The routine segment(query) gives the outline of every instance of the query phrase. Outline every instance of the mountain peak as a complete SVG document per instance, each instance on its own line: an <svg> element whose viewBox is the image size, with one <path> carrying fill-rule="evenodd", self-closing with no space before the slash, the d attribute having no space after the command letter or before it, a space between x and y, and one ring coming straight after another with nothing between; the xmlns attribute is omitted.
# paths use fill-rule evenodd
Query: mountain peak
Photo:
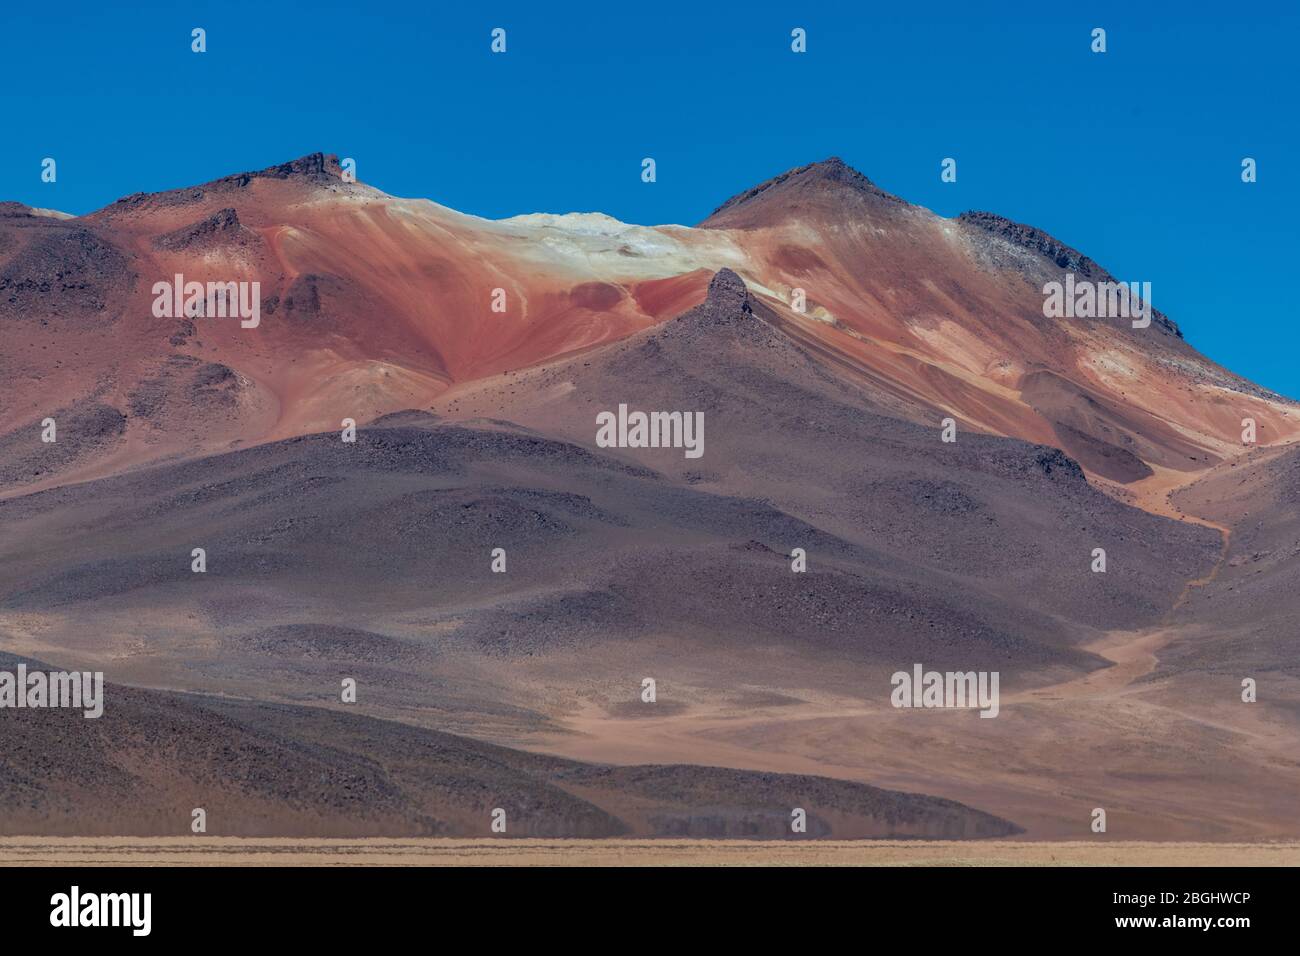
<svg viewBox="0 0 1300 956"><path fill-rule="evenodd" d="M903 200L879 188L866 176L835 155L827 159L791 169L729 199L716 209L701 225L705 227L744 227L764 224L765 218L755 211L773 206L786 212L807 211L821 207L836 209L846 196L904 204Z"/></svg>
<svg viewBox="0 0 1300 956"><path fill-rule="evenodd" d="M340 180L342 176L342 169L337 155L323 153L318 151L290 161L258 171L244 174L248 176L272 178L295 178Z"/></svg>
<svg viewBox="0 0 1300 956"><path fill-rule="evenodd" d="M253 179L268 179L291 180L320 185L336 185L343 182L343 171L336 154L315 152L293 160L259 170L240 173L221 178L205 185L209 187L234 186L240 187L248 185Z"/></svg>
<svg viewBox="0 0 1300 956"><path fill-rule="evenodd" d="M336 191L354 192L358 190L379 193L357 183L344 180L342 167L336 154L316 152L292 160L256 171L249 171L226 176L195 186L152 193L136 193L123 197L91 216L112 216L154 206L186 206L240 193L256 180L277 180Z"/></svg>

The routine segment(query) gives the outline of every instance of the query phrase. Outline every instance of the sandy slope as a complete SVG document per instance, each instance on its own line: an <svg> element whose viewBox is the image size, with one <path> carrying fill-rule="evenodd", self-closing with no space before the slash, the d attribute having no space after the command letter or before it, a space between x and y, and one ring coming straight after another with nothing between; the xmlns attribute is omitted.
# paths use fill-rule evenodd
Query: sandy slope
<svg viewBox="0 0 1300 956"><path fill-rule="evenodd" d="M1108 809L1111 838L1174 838L1186 832L1250 834L1269 839L1295 835L1292 808L1300 786L1300 767L1295 758L1300 728L1291 709L1295 691L1284 682L1268 706L1240 704L1234 682L1207 692L1204 673L1158 667L1168 648L1206 631L1182 612L1193 592L1213 588L1232 554L1230 526L1194 516L1169 501L1169 495L1191 484L1186 478L1147 488L1149 509L1220 531L1223 549L1210 571L1190 579L1157 626L1110 632L1084 647L1112 663L1107 668L1004 696L1002 716L992 721L894 711L878 704L822 699L763 712L698 709L622 722L588 708L564 725L578 736L556 735L542 743L547 751L596 760L655 760L667 753L686 753L692 761L780 769L820 766L824 771L853 778L867 772L896 786L916 785L987 808L997 807L1040 839L1066 839L1086 833L1088 815L1095 805ZM1235 466L1225 462L1215 472L1229 472Z"/></svg>

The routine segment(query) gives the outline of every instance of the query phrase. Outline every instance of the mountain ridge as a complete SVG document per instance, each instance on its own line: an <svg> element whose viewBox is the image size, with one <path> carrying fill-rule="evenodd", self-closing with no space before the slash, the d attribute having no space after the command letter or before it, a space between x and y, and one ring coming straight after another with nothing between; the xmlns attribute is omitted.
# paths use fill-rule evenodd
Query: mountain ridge
<svg viewBox="0 0 1300 956"><path fill-rule="evenodd" d="M590 216L528 216L483 221L428 202L390 197L364 184L345 182L337 155L319 153L187 188L129 195L87 216L62 221L7 204L0 216L0 318L11 335L1 346L0 443L11 444L53 410L105 406L120 410L127 427L71 471L40 473L38 483L99 474L151 460L319 431L348 416L360 421L427 405L449 390L618 342L695 308L721 273L735 276L772 315L775 326L873 394L889 394L898 414L917 421L956 417L968 428L1061 447L1094 475L1130 485L1157 470L1194 471L1233 455L1242 417L1256 418L1266 444L1300 436L1295 404L1233 375L1194 351L1160 312L1149 335L1110 320L1044 319L1041 287L1071 269L1103 281L1110 275L1091 258L1039 230L990 213L968 212L950 221L890 194L837 157L797 167L734 195L699 227L633 226ZM259 283L263 304L260 328L250 332L219 319L153 316L151 288L180 274L201 281ZM221 370L185 385L185 364ZM49 362L51 344L67 359ZM227 381L219 395L204 382ZM1116 468L1131 455L1143 464Z"/></svg>

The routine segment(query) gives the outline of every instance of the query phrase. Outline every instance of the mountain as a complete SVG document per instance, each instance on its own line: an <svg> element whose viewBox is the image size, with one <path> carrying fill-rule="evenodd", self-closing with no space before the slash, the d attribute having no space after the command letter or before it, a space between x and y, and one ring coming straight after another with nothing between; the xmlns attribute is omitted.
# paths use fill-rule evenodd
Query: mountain
<svg viewBox="0 0 1300 956"><path fill-rule="evenodd" d="M90 215L61 221L10 203L0 217L1 441L34 428L46 415L86 421L99 431L52 467L21 476L33 486L92 477L148 461L305 434L427 403L454 387L607 344L663 322L699 302L712 273L730 267L780 318L785 332L901 416L921 422L951 416L970 429L1061 447L1096 478L1132 486L1155 475L1187 475L1236 454L1243 416L1256 419L1264 443L1286 440L1300 427L1293 404L1233 376L1196 353L1163 316L1139 331L1114 320L1044 319L1042 286L1067 272L1104 281L1107 273L1089 259L1042 233L981 212L947 220L886 193L837 159L792 170L726 202L698 228L630 226L598 214L534 215L495 221L466 216L427 201L397 199L344 177L335 156L318 155L178 191L130 195ZM259 282L263 309L257 329L226 318L154 317L155 285L179 274L188 282ZM807 295L805 313L789 308L796 287ZM124 421L104 421L113 408Z"/></svg>
<svg viewBox="0 0 1300 956"><path fill-rule="evenodd" d="M1045 319L1043 286L1071 273L1081 280L1105 282L1114 278L1092 260L1042 232L992 214L971 212L950 221L892 196L835 158L788 172L724 203L701 226L739 236L751 258L753 273L783 303L794 286L807 291L809 321L787 314L798 337L832 352L863 379L930 416L947 412L983 431L1055 445L1077 459L1092 476L1128 485L1162 472L1197 472L1236 453L1242 417L1255 417L1270 442L1295 436L1295 406L1215 366L1188 346L1174 324L1157 311L1145 330L1116 319Z"/></svg>
<svg viewBox="0 0 1300 956"><path fill-rule="evenodd" d="M894 798L930 809L911 835L1070 837L1087 833L1093 807L1108 806L1116 839L1294 837L1290 804L1300 773L1282 756L1300 737L1289 582L1300 564L1285 532L1300 518L1292 457L1298 407L1199 356L1161 312L1143 329L1121 319L1047 317L1043 289L1051 281L1111 282L1100 264L1041 231L982 212L946 219L889 194L837 159L798 168L729 199L699 226L630 226L594 212L484 220L347 181L335 158L319 155L183 190L130 196L87 216L63 220L8 203L0 219L0 651L105 672L128 711L161 731L95 743L96 799L122 799L163 793L134 816L95 812L95 831L166 832L200 777L242 780L223 800L256 790L257 832L472 833L483 811L483 766L542 811L534 835L777 835L775 809L808 792L829 800L816 835L899 836L875 812ZM917 665L1001 675L999 717L891 707L891 675ZM258 319L184 315L153 288L184 280L260 284ZM631 410L698 420L697 446L609 447L599 424ZM84 809L72 777L22 778L26 825L67 832ZM191 753L230 733L252 755L194 765L149 752L157 734L179 734ZM25 747L57 754L73 743L24 713ZM321 776L330 786L307 793L268 772L266 762ZM436 753L441 773L462 783L427 795L428 769L401 753ZM377 796L347 805L330 787L351 773ZM1267 688L1255 706L1239 700L1243 676ZM338 703L343 678L358 681L357 704ZM1258 444L1242 446L1245 417L1257 421ZM57 442L40 441L45 418L56 419ZM205 549L205 573L191 571L193 548Z"/></svg>

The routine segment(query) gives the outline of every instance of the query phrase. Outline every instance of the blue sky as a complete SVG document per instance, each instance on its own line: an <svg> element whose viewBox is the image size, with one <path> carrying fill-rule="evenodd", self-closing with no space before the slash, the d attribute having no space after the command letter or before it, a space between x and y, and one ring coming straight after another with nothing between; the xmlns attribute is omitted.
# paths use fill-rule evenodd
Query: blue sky
<svg viewBox="0 0 1300 956"><path fill-rule="evenodd" d="M1296 4L1152 3L739 3L551 4L258 2L93 4L5 4L0 19L5 136L0 154L0 197L82 214L130 192L184 186L322 150L356 158L360 179L397 196L422 196L480 216L598 210L630 222L694 224L728 196L790 167L837 154L886 189L947 216L983 208L1038 226L1096 259L1122 279L1153 282L1153 300L1205 354L1266 386L1300 398L1296 295L1300 194L1295 175L1300 14ZM1258 160L1259 182L1242 184L1239 164L1246 155ZM507 29L507 54L488 52L492 27ZM208 53L190 53L190 29L207 29ZM40 160L58 159L58 183L40 182ZM958 159L958 182L940 183L942 158ZM808 53L790 52L790 30L808 31ZM1107 53L1089 52L1093 27L1107 29ZM640 160L657 160L658 182L640 182Z"/></svg>

